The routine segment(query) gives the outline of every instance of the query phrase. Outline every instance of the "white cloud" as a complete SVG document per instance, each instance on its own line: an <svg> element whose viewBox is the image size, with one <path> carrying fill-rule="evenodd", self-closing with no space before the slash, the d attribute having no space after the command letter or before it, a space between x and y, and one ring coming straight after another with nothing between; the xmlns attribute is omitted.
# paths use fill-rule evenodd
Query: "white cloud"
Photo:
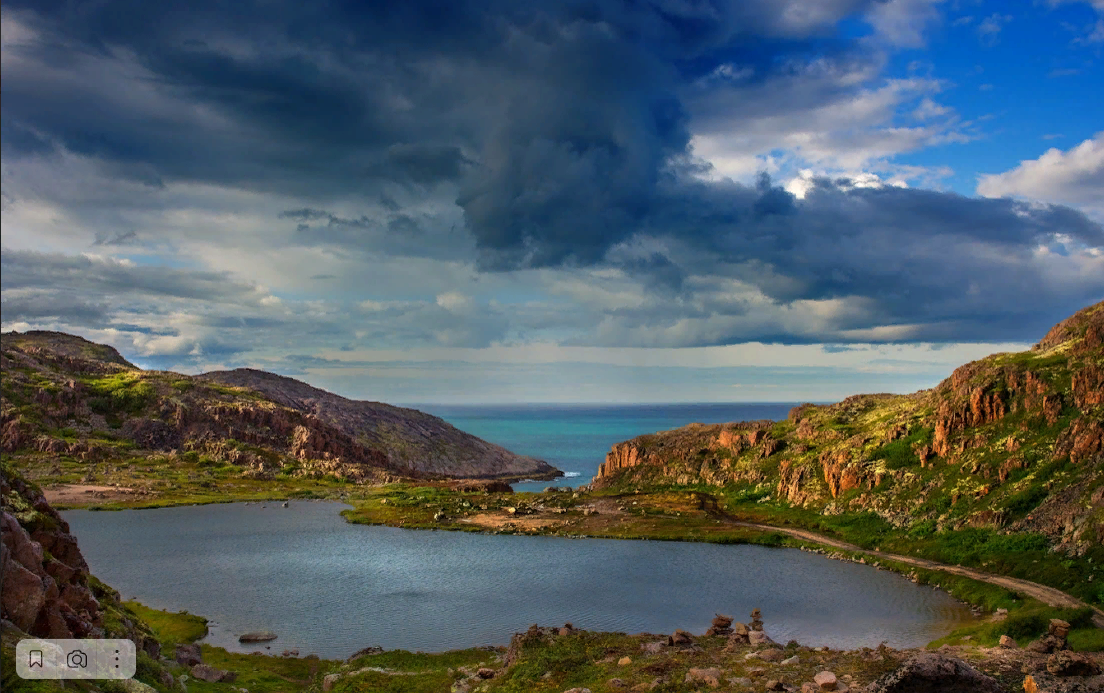
<svg viewBox="0 0 1104 693"><path fill-rule="evenodd" d="M887 2L877 3L867 16L867 20L875 30L877 38L899 47L916 48L924 46L925 42L924 32L932 25L939 21L940 15L937 6L943 0L890 0Z"/></svg>
<svg viewBox="0 0 1104 693"><path fill-rule="evenodd" d="M1014 18L1010 15L1003 15L999 13L994 13L983 20L977 27L977 33L983 44L988 45L995 45L999 39L999 35L1005 25Z"/></svg>
<svg viewBox="0 0 1104 693"><path fill-rule="evenodd" d="M1064 151L1057 148L1051 148L1037 159L1023 161L1016 167L1006 172L980 176L976 192L986 197L1018 196L1030 199L1072 203L1098 215L1104 215L1104 130L1075 147Z"/></svg>

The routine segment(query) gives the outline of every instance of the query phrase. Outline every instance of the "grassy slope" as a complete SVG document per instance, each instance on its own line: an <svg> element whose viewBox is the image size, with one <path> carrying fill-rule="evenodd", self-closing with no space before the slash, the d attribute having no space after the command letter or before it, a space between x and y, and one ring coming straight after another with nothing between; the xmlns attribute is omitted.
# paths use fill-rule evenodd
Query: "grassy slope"
<svg viewBox="0 0 1104 693"><path fill-rule="evenodd" d="M1104 408L1099 372L1104 363L1104 304L1094 305L1057 327L1036 350L1017 354L999 354L960 368L938 388L906 396L884 395L856 396L832 406L805 405L761 433L767 442L750 445L743 431L727 426L691 426L624 442L642 462L599 479L600 493L611 495L696 491L716 498L722 510L739 519L808 529L855 544L1026 579L1061 589L1089 603L1104 607L1104 503L1098 502L1104 488L1104 453L1089 444L1099 441ZM722 435L745 437L734 445L722 441Z"/></svg>
<svg viewBox="0 0 1104 693"><path fill-rule="evenodd" d="M391 459L375 438L368 442L294 407L280 405L254 389L170 372L137 370L111 348L59 333L25 335L3 334L3 376L0 386L5 457L28 478L42 485L62 483L118 484L141 492L110 500L115 507L150 507L240 499L266 499L296 497L336 497L345 493L344 484L420 476ZM401 447L402 436L430 425L440 452L464 457L485 443L419 411L388 408L389 443ZM310 428L312 444L296 455L292 431L298 427ZM494 447L495 460L512 454ZM93 498L80 506L104 504ZM361 422L367 426L371 417L363 414ZM308 385L285 379L309 391ZM278 421L281 433L270 427Z"/></svg>

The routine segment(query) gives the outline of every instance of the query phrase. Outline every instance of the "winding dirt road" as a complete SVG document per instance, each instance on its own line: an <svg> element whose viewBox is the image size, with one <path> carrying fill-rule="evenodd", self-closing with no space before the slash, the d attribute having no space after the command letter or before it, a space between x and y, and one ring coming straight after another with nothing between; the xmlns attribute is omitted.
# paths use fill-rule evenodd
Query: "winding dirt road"
<svg viewBox="0 0 1104 693"><path fill-rule="evenodd" d="M936 570L962 576L996 585L1031 597L1050 606L1060 608L1081 608L1087 606L1095 611L1091 621L1097 628L1104 628L1104 611L1081 601L1057 589L1026 580L992 574L956 565L950 565L915 557L864 549L855 545L805 530L743 521L737 519L720 509L715 498L702 493L699 497L701 509L714 518L730 525L772 532L780 532L797 538L843 550L907 564L930 570Z"/></svg>
<svg viewBox="0 0 1104 693"><path fill-rule="evenodd" d="M811 532L805 530L739 521L719 513L718 518L732 525L766 531L779 532L812 542L840 549L907 564L926 569L950 573L997 585L1031 597L1051 606L1061 608L1078 608L1089 606L1095 611L1092 621L1099 628L1104 628L1104 612L1081 601L1059 590L1026 580L991 574L965 567L945 564L925 559L864 549L854 545Z"/></svg>

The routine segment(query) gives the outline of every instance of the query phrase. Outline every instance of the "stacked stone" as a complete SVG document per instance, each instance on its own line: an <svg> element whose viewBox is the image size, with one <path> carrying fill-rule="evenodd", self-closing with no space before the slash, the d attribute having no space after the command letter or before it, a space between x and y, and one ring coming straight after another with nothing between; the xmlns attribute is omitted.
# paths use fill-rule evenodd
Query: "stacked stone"
<svg viewBox="0 0 1104 693"><path fill-rule="evenodd" d="M711 623L711 626L706 633L706 637L717 636L728 636L732 634L733 630L732 628L733 618L724 615L716 614Z"/></svg>
<svg viewBox="0 0 1104 693"><path fill-rule="evenodd" d="M735 651L751 643L749 639L750 628L744 623L737 622L733 624L732 631L728 638L725 649L730 652Z"/></svg>
<svg viewBox="0 0 1104 693"><path fill-rule="evenodd" d="M1060 651L1068 650L1069 646L1067 642L1067 638L1070 627L1069 623L1060 619L1051 619L1048 628L1048 634L1028 645L1027 649L1031 651L1043 654L1047 654Z"/></svg>
<svg viewBox="0 0 1104 693"><path fill-rule="evenodd" d="M757 608L752 611L750 615L752 619L750 626L751 630L756 631L763 631L763 623L760 610Z"/></svg>

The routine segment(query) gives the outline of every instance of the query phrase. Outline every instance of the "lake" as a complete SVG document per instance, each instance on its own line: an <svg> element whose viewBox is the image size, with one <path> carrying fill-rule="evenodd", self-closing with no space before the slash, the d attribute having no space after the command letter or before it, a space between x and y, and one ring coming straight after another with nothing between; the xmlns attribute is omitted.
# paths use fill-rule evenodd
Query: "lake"
<svg viewBox="0 0 1104 693"><path fill-rule="evenodd" d="M345 505L332 502L292 501L288 507L243 503L113 512L63 511L94 574L130 599L171 611L186 610L213 620L208 642L235 650L265 650L238 646L237 636L250 630L271 629L281 637L270 645L274 653L289 648L330 658L345 657L366 646L434 651L508 642L512 634L534 623L555 627L571 621L578 628L605 631L671 633L676 627L702 634L717 611L744 621L754 607L762 610L768 634L777 641L840 647L877 646L882 640L895 647L921 646L972 619L968 607L942 592L915 585L896 574L791 549L671 542L576 539L407 530L346 524L338 513Z"/></svg>

